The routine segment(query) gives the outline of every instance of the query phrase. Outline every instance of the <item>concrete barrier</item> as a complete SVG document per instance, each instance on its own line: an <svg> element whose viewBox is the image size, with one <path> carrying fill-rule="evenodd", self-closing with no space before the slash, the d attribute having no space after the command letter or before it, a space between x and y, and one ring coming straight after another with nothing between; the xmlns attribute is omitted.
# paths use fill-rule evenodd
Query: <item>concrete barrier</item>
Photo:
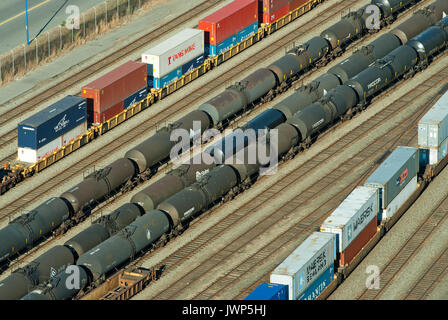
<svg viewBox="0 0 448 320"><path fill-rule="evenodd" d="M41 34L31 42L29 46L23 45L16 48L0 56L0 85L14 80L18 76L22 76L39 66L48 62L53 58L72 48L77 45L83 44L89 39L103 33L123 20L128 19L138 10L146 6L160 1L154 0L106 0L106 1L80 14L79 25L79 29L70 29L66 26L61 25Z"/></svg>

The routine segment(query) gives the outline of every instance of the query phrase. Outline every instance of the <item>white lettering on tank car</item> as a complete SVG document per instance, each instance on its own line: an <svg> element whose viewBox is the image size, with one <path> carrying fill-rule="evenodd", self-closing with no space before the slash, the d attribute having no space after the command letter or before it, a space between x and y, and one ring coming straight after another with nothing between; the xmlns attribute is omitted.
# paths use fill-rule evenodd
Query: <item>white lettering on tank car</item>
<svg viewBox="0 0 448 320"><path fill-rule="evenodd" d="M191 208L184 213L184 217L186 217L190 215L194 210L196 208L193 207Z"/></svg>
<svg viewBox="0 0 448 320"><path fill-rule="evenodd" d="M379 84L380 83L382 79L381 78L377 78L377 79L373 81L373 82L368 85L368 89L370 89L375 86Z"/></svg>
<svg viewBox="0 0 448 320"><path fill-rule="evenodd" d="M317 122L315 124L314 123L312 127L313 129L317 127L323 123L324 121L323 117L322 119L321 119Z"/></svg>
<svg viewBox="0 0 448 320"><path fill-rule="evenodd" d="M89 254L92 255L93 255L100 251L100 248L98 248L94 250Z"/></svg>
<svg viewBox="0 0 448 320"><path fill-rule="evenodd" d="M150 240L151 236L151 231L152 230L148 229L146 231L146 236L147 240Z"/></svg>

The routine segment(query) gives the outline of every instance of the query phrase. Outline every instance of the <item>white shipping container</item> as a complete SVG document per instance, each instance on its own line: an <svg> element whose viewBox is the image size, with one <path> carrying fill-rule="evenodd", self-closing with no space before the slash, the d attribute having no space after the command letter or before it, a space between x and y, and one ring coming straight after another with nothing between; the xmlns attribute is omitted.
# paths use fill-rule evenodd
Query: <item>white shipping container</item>
<svg viewBox="0 0 448 320"><path fill-rule="evenodd" d="M56 151L62 147L62 140L60 136L54 140L46 144L38 149L24 148L18 148L18 160L29 163L35 163L40 160Z"/></svg>
<svg viewBox="0 0 448 320"><path fill-rule="evenodd" d="M336 248L336 237L333 233L314 232L289 256L271 273L270 280L271 283L288 285L289 300L296 300L319 276L325 272L330 265L334 264L336 257L335 246Z"/></svg>
<svg viewBox="0 0 448 320"><path fill-rule="evenodd" d="M421 147L439 147L444 140L448 138L448 93L447 91L422 118L419 122L418 127L418 145Z"/></svg>
<svg viewBox="0 0 448 320"><path fill-rule="evenodd" d="M153 78L161 78L171 72L204 53L205 48L204 43L204 31L202 30L187 28L154 47L148 50L142 54L142 62L151 65L152 65ZM152 76L149 73L148 76Z"/></svg>
<svg viewBox="0 0 448 320"><path fill-rule="evenodd" d="M417 188L417 176L415 176L407 185L392 201L388 206L386 209L383 209L381 217L381 221L392 217L400 208L410 197L415 191Z"/></svg>
<svg viewBox="0 0 448 320"><path fill-rule="evenodd" d="M432 165L438 164L443 158L445 158L448 152L448 138L443 141L439 147L435 148L428 148L429 152L429 164Z"/></svg>
<svg viewBox="0 0 448 320"><path fill-rule="evenodd" d="M79 137L86 133L87 129L87 121L81 124L73 129L62 135L62 144L63 146L67 145Z"/></svg>
<svg viewBox="0 0 448 320"><path fill-rule="evenodd" d="M87 128L87 122L84 122L79 125L73 129L67 132L63 135L44 145L38 149L24 148L18 148L18 160L29 163L35 163L50 155L58 150L63 146L68 144L72 141L86 132Z"/></svg>
<svg viewBox="0 0 448 320"><path fill-rule="evenodd" d="M338 252L343 252L350 244L364 229L372 220L377 218L377 214L379 210L379 191L377 188L361 186L353 190L344 200L321 225L320 230L324 232L328 232L336 234L337 248Z"/></svg>

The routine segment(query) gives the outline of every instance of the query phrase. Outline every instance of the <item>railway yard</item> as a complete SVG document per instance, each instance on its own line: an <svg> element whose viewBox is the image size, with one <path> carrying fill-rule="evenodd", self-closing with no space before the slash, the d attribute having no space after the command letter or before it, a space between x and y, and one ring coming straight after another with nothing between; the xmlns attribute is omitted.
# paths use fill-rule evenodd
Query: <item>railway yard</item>
<svg viewBox="0 0 448 320"><path fill-rule="evenodd" d="M376 94L364 110L344 119L343 114L309 139L296 127L303 140L300 149L288 145L275 174L252 177L249 188L232 186L230 194L223 191L202 209L194 211L195 218L183 223L184 229L176 228L174 217L165 218L169 225L160 239L140 252L134 252L125 263L111 262L106 276L90 271L86 277L94 277L94 283L66 298L87 299L184 300L243 300L263 282L270 282L270 275L298 246L311 236L348 195L365 181L398 146L419 147L418 132L419 121L448 89L448 49L439 50L425 69L410 75L403 71L406 76ZM45 200L60 196L85 180L87 176L123 158L132 159L137 175L102 198L74 221L63 222L61 226L16 255L11 255L0 274L0 292L3 281L52 248L63 245L79 233L88 229L96 219L121 210L150 185L162 180L177 167L163 158L151 169L142 170L139 159L130 157L128 151L140 147L150 137L163 132L162 128L187 116L235 83L248 78L256 71L276 63L293 44L304 44L340 21L343 16L371 4L372 0L327 0L314 2L315 7L199 77L41 171L25 179L0 196L0 229L6 228L12 220L34 209ZM425 184L413 203L405 203L406 209L393 226L378 225L377 243L362 251L363 259L346 275L341 267L333 282L318 298L331 300L380 299L393 300L448 299L448 189L446 185L448 169L439 164L440 173L418 184ZM133 34L130 26L118 36L123 40L90 58L72 65L60 74L36 82L37 75L31 74L0 89L8 98L8 102L0 105L0 157L2 163L15 161L17 154L17 124L67 95L80 95L84 86L129 60L140 61L142 52L185 28L196 28L200 20L233 1L202 1L196 0L175 9L170 0L153 10L169 10L171 18L153 22L148 29ZM211 124L220 130L241 127L297 93L300 86L324 75L360 49L378 39L414 16L417 11L437 2L433 0L420 0L402 9L391 24L374 33L367 33L349 42L346 47L328 62L308 70L300 71L300 75L280 85L281 90L269 90L268 98L256 99L253 104L225 122ZM115 289L119 285L117 280L130 275L129 270L144 270L157 273L156 279L139 283L139 287ZM370 266L377 268L379 288L367 289ZM12 93L21 82L30 89L16 98ZM288 119L277 128L294 127ZM57 68L57 60L41 68ZM80 47L77 55L90 55ZM150 212L161 212L156 203ZM80 253L71 264L84 258ZM95 39L99 48L102 39Z"/></svg>

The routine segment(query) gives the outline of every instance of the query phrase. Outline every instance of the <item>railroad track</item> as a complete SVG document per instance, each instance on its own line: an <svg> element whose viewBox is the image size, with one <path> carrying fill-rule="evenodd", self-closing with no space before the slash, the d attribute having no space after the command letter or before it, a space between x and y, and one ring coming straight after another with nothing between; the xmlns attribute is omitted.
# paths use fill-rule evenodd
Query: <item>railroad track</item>
<svg viewBox="0 0 448 320"><path fill-rule="evenodd" d="M329 186L342 180L344 176L354 172L353 168L359 167L374 155L380 155L395 145L412 143L416 138L415 127L419 118L423 115L423 111L412 114L398 126L385 133L358 153L338 166L335 170L306 189L301 194L262 218L256 217L266 204L271 204L285 189L290 188L313 170L319 168L323 162L330 162L336 154L341 154L357 140L369 134L373 128L407 108L409 102L428 92L448 75L448 67L442 72L432 77L428 82L412 91L354 130L329 148L286 176L254 199L233 210L226 218L202 233L199 237L193 239L158 264L168 270L173 269L184 261L193 257L197 252L214 243L213 255L201 263L195 260L192 267L183 276L173 279L174 283L156 294L155 299L212 299L237 282L240 283L242 277L250 275L259 264L266 263L266 259L280 263L290 252L285 247L293 249L337 206L366 175L361 173L356 173L352 183L326 201L310 214L293 224L263 247L249 254L245 251L250 245L254 245L261 235L268 234L271 226L285 224L287 220L293 220L292 215L309 205L311 200L328 190ZM231 231L238 237L230 239L220 239L225 233L241 224L242 220L255 222L250 230ZM181 294L196 284L200 286L201 281L209 283L196 294L187 296ZM236 255L244 255L243 260L226 271L221 268ZM216 274L222 274L215 280L208 280ZM224 248L220 248L222 243L226 244ZM413 120L414 126L408 126Z"/></svg>
<svg viewBox="0 0 448 320"><path fill-rule="evenodd" d="M208 0L176 18L150 33L141 37L134 42L115 52L101 60L84 69L78 73L48 89L13 109L2 114L0 118L0 127L7 123L14 121L20 116L29 111L34 109L39 105L47 101L56 95L65 91L69 88L81 83L99 71L113 65L117 61L124 58L138 50L140 50L149 43L158 40L167 33L181 26L187 21L213 7L222 0ZM13 129L0 137L0 146L17 138L17 130ZM75 95L81 95L80 91Z"/></svg>
<svg viewBox="0 0 448 320"><path fill-rule="evenodd" d="M0 137L0 148L6 144L11 144L15 142L17 138L17 132L15 128L4 135ZM17 158L15 151L14 153L8 155L1 160L0 159L0 163L11 162ZM431 0L423 0L417 4L410 9L416 10L422 7L427 4ZM354 4L357 2L352 0L347 0L343 2ZM355 42L345 49L348 50L357 43ZM410 11L409 9L401 13L400 16ZM330 8L326 11L332 11L334 6ZM370 37L366 36L361 39L367 39ZM66 89L62 89L57 92L61 92ZM167 32L175 28L174 27L167 31ZM148 42L157 39L148 40ZM346 8L351 6L349 4ZM145 46L144 44L139 47ZM80 92L76 94L80 95ZM216 2L220 0L215 0ZM300 34L301 36L304 32ZM93 71L90 75L94 73ZM139 48L133 49L135 50ZM86 78L88 77L84 77L84 79ZM345 10L340 10L343 11ZM302 80L304 79L299 79ZM82 80L77 80L80 81ZM39 102L40 103L43 101Z"/></svg>
<svg viewBox="0 0 448 320"><path fill-rule="evenodd" d="M406 242L397 252L397 253L381 271L381 289L365 289L357 298L361 300L371 300L378 299L385 290L390 287L395 276L408 264L412 257L428 243L428 238L445 222L448 217L448 198L447 196L416 231L416 232L410 235ZM426 295L435 282L444 272L448 267L448 253L447 248L424 274L406 296L405 299L421 299Z"/></svg>
<svg viewBox="0 0 448 320"><path fill-rule="evenodd" d="M18 211L15 207L24 207L32 201L38 200L47 191L52 189L62 182L73 177L86 169L91 167L93 163L101 159L104 153L108 154L110 152L126 145L130 141L144 132L153 129L157 123L164 121L180 110L184 110L185 106L189 106L202 96L202 94L210 90L210 84L194 95L180 101L164 112L163 116L159 115L154 118L147 121L141 126L127 135L116 140L110 145L77 164L77 171L72 168L62 174L55 179L43 186L44 190L34 191L30 192L20 199L20 203L14 203L14 207L8 207L1 211L7 214L0 218L3 220L8 216L15 215ZM327 10L326 13L315 20L302 26L301 28L277 41L276 46L271 46L265 49L246 61L246 64L241 65L233 70L220 80L218 84L214 83L213 89L224 83L236 75L248 69L258 62L261 58L273 53L277 48L290 42L295 38L310 30L316 26L331 18L350 7L356 1L346 1L344 8L338 8L338 11L332 10ZM50 242L46 242L42 246L30 252L34 254L36 251L48 246ZM20 257L13 262L13 266L23 261ZM333 12L331 16L327 12ZM26 255L22 257L27 257L30 255Z"/></svg>
<svg viewBox="0 0 448 320"><path fill-rule="evenodd" d="M125 148L133 141L137 138L154 129L161 123L167 122L183 111L194 105L207 93L216 91L219 87L227 83L232 79L258 65L259 62L271 55L279 48L290 42L297 37L312 29L319 24L338 15L356 2L356 0L347 0L341 9L336 4L316 19L305 24L293 32L279 39L276 44L265 48L254 55L250 57L238 66L227 72L219 78L202 87L187 97L182 97L162 112L144 122L140 125L132 130L128 134L123 135L100 150L98 150L57 176L48 181L38 189L28 192L15 201L4 205L1 210L0 222L4 221L10 217L20 213L20 208L24 208L31 203L40 200L43 195L65 181L67 181L80 174L91 167L103 158L105 154L109 154L113 151Z"/></svg>
<svg viewBox="0 0 448 320"><path fill-rule="evenodd" d="M448 248L446 248L434 262L430 267L422 276L419 280L405 297L404 299L409 300L420 300L426 298L432 291L439 280L447 274L448 270ZM448 210L448 204L445 204L445 214Z"/></svg>

